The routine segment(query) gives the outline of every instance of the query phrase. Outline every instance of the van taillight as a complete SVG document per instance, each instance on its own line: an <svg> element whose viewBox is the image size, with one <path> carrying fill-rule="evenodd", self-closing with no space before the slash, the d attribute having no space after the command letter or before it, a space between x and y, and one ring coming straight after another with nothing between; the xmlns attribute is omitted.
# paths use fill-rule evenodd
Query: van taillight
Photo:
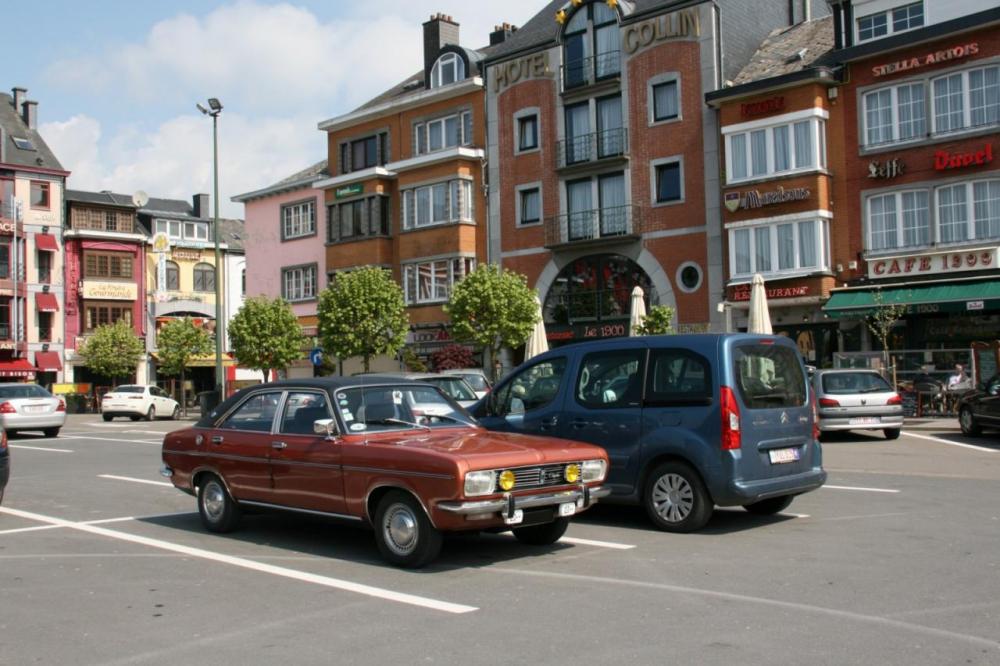
<svg viewBox="0 0 1000 666"><path fill-rule="evenodd" d="M886 405L902 405L903 403L902 397L898 394L894 394L894 395L890 397L887 401Z"/></svg>
<svg viewBox="0 0 1000 666"><path fill-rule="evenodd" d="M0 403L0 413L6 414L10 414L17 413L16 409L10 402L4 401L6 402Z"/></svg>
<svg viewBox="0 0 1000 666"><path fill-rule="evenodd" d="M829 398L821 398L819 401L819 406L828 407L839 407L840 405L839 401ZM814 400L815 402L815 395Z"/></svg>
<svg viewBox="0 0 1000 666"><path fill-rule="evenodd" d="M722 386L721 391L721 413L722 425L721 446L723 450L731 450L740 449L741 445L740 414L734 393L730 387Z"/></svg>
<svg viewBox="0 0 1000 666"><path fill-rule="evenodd" d="M812 430L812 436L814 441L818 441L820 437L818 410L815 392L811 392ZM834 403L834 406L839 406L839 403L835 400L828 400Z"/></svg>

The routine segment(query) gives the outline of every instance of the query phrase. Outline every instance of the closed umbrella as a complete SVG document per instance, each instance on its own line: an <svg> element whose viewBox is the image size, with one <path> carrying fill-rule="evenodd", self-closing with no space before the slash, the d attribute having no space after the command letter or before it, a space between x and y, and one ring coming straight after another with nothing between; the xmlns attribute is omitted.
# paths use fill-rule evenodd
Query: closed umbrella
<svg viewBox="0 0 1000 666"><path fill-rule="evenodd" d="M630 309L629 335L634 336L638 335L636 328L641 326L646 316L646 310L644 298L644 293L641 287L635 286L631 294Z"/></svg>
<svg viewBox="0 0 1000 666"><path fill-rule="evenodd" d="M525 360L529 359L545 352L549 350L541 308L541 303L537 295L535 296L537 321L526 343L525 354Z"/></svg>
<svg viewBox="0 0 1000 666"><path fill-rule="evenodd" d="M749 304L748 323L748 333L761 334L773 334L767 301L764 278L757 272L753 277Z"/></svg>

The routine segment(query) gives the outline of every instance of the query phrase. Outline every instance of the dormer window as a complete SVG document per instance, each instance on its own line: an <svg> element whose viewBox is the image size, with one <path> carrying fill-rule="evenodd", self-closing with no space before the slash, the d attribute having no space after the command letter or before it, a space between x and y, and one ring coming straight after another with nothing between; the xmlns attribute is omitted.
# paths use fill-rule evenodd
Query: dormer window
<svg viewBox="0 0 1000 666"><path fill-rule="evenodd" d="M441 55L435 63L432 69L430 79L430 87L435 88L451 84L455 82L466 78L465 67L465 62L458 54L453 52Z"/></svg>

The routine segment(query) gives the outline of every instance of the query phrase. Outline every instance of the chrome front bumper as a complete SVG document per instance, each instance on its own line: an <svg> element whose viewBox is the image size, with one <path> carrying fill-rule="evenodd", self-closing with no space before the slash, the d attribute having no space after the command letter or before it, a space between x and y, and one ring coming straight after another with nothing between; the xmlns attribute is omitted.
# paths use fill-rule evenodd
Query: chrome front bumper
<svg viewBox="0 0 1000 666"><path fill-rule="evenodd" d="M512 516L517 509L533 508L571 503L578 504L582 501L580 508L587 508L600 499L610 495L612 489L605 487L588 488L584 485L577 489L538 495L522 495L518 496L506 493L502 498L478 501L440 502L435 506L443 511L462 515L483 514L501 512Z"/></svg>

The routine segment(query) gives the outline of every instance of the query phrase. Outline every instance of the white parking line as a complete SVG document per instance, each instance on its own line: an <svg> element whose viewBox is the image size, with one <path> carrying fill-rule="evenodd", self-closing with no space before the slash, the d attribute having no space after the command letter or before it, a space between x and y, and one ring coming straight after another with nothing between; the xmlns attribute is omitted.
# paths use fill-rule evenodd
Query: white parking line
<svg viewBox="0 0 1000 666"><path fill-rule="evenodd" d="M154 444L158 446L162 446L162 441L143 440L131 439L125 439L105 437L75 435L71 438L73 439L95 440L104 442L125 443L131 443L151 445Z"/></svg>
<svg viewBox="0 0 1000 666"><path fill-rule="evenodd" d="M828 489L871 492L888 493L895 494L901 491L897 489L869 488L871 487L858 487L844 486L824 484L821 488Z"/></svg>
<svg viewBox="0 0 1000 666"><path fill-rule="evenodd" d="M258 562L243 558L127 533L63 519L8 508L0 507L0 512L27 519L132 543L186 555L211 561L318 585L386 600L456 614L470 613L479 608L394 591L353 582Z"/></svg>
<svg viewBox="0 0 1000 666"><path fill-rule="evenodd" d="M949 440L931 436L916 434L907 430L905 434L910 437L918 438L958 447L966 448L979 451L994 453L1000 452L1000 449L991 448L957 442Z"/></svg>
<svg viewBox="0 0 1000 666"><path fill-rule="evenodd" d="M130 477L121 476L106 474L101 474L97 476L100 478L125 481L153 485L168 487L173 487L173 483L148 480Z"/></svg>
<svg viewBox="0 0 1000 666"><path fill-rule="evenodd" d="M40 526L36 526L10 529L2 531L0 531L0 535L13 534L18 533L39 531L55 529L62 527L57 525L44 525Z"/></svg>
<svg viewBox="0 0 1000 666"><path fill-rule="evenodd" d="M8 444L8 448L17 449L52 452L61 453L74 453L74 451L72 450L56 448L50 448L30 446L22 445Z"/></svg>
<svg viewBox="0 0 1000 666"><path fill-rule="evenodd" d="M636 548L635 545L626 544L611 542L563 536L559 541L561 543L567 543L581 545L593 546L619 550L627 550Z"/></svg>

